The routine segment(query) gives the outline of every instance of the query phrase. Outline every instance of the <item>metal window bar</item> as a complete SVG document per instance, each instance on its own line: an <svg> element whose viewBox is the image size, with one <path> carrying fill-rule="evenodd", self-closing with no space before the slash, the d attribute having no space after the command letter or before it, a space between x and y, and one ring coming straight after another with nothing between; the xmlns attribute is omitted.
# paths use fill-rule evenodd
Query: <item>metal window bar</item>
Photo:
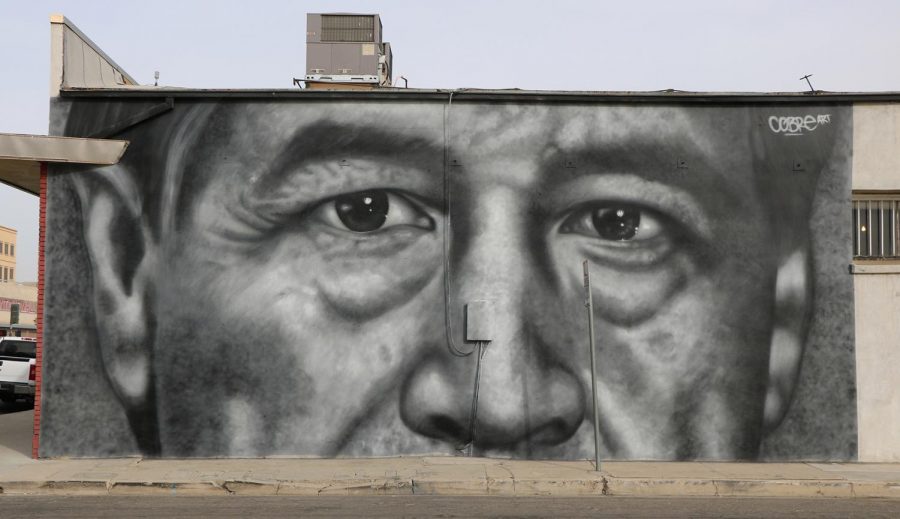
<svg viewBox="0 0 900 519"><path fill-rule="evenodd" d="M900 231L900 222L898 218L898 209L900 209L900 201L894 201L889 204L888 215L887 213L886 218L889 224L887 229L890 255L895 256L900 255L898 250L897 243L898 231Z"/></svg>
<svg viewBox="0 0 900 519"><path fill-rule="evenodd" d="M867 218L866 219L868 224L867 235L867 243L868 255L870 256L874 255L873 252L873 235L876 234L876 230L872 224L874 223L873 212L871 205L872 205L872 201L868 200L866 203Z"/></svg>
<svg viewBox="0 0 900 519"><path fill-rule="evenodd" d="M868 258L895 258L900 257L900 251L897 246L900 241L900 198L872 198L852 200L853 252L854 257Z"/></svg>

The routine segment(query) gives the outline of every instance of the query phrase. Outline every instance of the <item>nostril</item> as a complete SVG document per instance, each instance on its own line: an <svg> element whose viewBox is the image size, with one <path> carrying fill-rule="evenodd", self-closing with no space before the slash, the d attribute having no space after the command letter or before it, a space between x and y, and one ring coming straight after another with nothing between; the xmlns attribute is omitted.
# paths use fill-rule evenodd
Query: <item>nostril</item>
<svg viewBox="0 0 900 519"><path fill-rule="evenodd" d="M428 418L426 429L433 437L444 440L453 441L464 441L468 439L468 432L467 427L451 417L446 415L435 415Z"/></svg>
<svg viewBox="0 0 900 519"><path fill-rule="evenodd" d="M535 443L547 445L554 445L566 440L576 431L578 423L570 423L563 419L559 418L550 421L535 431L530 435L529 439Z"/></svg>
<svg viewBox="0 0 900 519"><path fill-rule="evenodd" d="M557 445L569 439L577 430L579 423L563 419L550 419L539 425L532 428L526 426L518 427L511 427L490 423L478 422L475 440L477 446L484 449L505 448L512 448L523 442L532 445L542 445L546 446Z"/></svg>

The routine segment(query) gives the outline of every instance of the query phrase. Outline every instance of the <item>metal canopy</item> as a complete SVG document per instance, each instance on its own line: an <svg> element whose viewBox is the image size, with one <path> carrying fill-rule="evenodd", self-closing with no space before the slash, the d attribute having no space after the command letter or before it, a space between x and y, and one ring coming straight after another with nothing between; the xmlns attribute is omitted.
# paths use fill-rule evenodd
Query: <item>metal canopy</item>
<svg viewBox="0 0 900 519"><path fill-rule="evenodd" d="M10 185L36 195L40 194L40 166L41 162L52 163L68 163L102 165L117 164L128 145L128 141L44 136L15 134L0 134L0 182Z"/></svg>

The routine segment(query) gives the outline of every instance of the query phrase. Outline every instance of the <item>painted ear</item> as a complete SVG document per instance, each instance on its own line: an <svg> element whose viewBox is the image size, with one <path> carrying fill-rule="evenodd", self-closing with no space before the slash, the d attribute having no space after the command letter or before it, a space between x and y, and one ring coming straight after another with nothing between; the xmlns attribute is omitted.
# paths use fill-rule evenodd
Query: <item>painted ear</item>
<svg viewBox="0 0 900 519"><path fill-rule="evenodd" d="M767 392L765 401L763 425L765 431L772 431L781 423L789 407L799 375L811 308L812 297L811 268L808 249L804 247L785 256L778 269L776 282L774 326L771 341Z"/></svg>
<svg viewBox="0 0 900 519"><path fill-rule="evenodd" d="M119 166L85 172L74 180L82 205L84 239L88 252L93 290L93 303L100 352L110 383L127 410L143 410L152 403L152 368L151 363L155 329L152 276L154 270L156 250L151 241L152 236L142 213L140 199L129 172Z"/></svg>

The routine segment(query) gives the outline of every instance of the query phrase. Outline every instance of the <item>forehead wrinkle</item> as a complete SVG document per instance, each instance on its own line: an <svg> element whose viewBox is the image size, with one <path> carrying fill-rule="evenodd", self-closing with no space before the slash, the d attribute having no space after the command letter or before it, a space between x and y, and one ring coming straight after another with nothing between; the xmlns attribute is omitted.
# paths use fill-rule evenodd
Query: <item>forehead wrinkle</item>
<svg viewBox="0 0 900 519"><path fill-rule="evenodd" d="M680 146L688 144L702 155L715 155L717 141L710 137L718 137L722 129L713 124L702 110L673 107L598 106L594 107L565 107L565 116L561 117L561 129L554 134L553 145L562 152L596 146L621 146L633 142L656 142L667 145L674 143Z"/></svg>
<svg viewBox="0 0 900 519"><path fill-rule="evenodd" d="M429 106L347 103L299 103L287 105L283 102L270 103L256 103L228 106L224 112L230 135L245 135L244 146L252 146L271 156L280 152L306 131L332 129L332 137L340 137L349 134L359 134L375 130L382 132L382 136L389 135L412 138L439 143L441 132L440 107Z"/></svg>
<svg viewBox="0 0 900 519"><path fill-rule="evenodd" d="M295 129L289 140L271 161L263 172L260 185L271 189L271 184L280 185L294 170L301 170L311 164L320 164L330 161L348 160L348 167L355 167L354 163L361 161L373 161L378 158L384 159L400 166L418 167L425 170L440 163L442 153L440 144L418 134L399 133L374 125L367 124L351 126L337 124L331 121L321 121Z"/></svg>
<svg viewBox="0 0 900 519"><path fill-rule="evenodd" d="M442 127L442 105L401 103L403 104L354 102L316 103L301 103L286 106L283 102L250 106L249 116L257 121L262 129L271 126L282 126L287 127L311 124L321 120L326 120L336 124L349 126L362 125L410 131L412 133L423 130L439 131Z"/></svg>
<svg viewBox="0 0 900 519"><path fill-rule="evenodd" d="M479 185L498 183L514 189L529 188L541 174L542 157L549 142L548 135L558 126L554 111L546 106L501 104L466 106L462 114L453 124L457 134L452 137L454 155L463 155L466 174L474 184Z"/></svg>
<svg viewBox="0 0 900 519"><path fill-rule="evenodd" d="M479 105L465 108L460 121L454 121L453 140L460 147L478 152L505 150L524 147L531 149L536 142L540 142L553 124L552 110L545 106L523 105L499 105L489 106Z"/></svg>

